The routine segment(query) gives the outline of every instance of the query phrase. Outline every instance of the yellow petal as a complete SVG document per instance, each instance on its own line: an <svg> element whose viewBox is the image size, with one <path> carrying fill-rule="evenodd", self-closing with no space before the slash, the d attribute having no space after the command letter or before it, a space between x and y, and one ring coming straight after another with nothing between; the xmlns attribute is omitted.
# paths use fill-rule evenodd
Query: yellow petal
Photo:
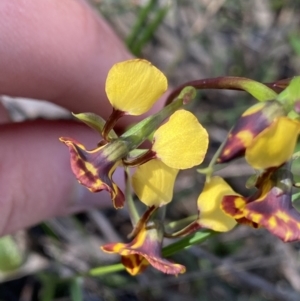
<svg viewBox="0 0 300 301"><path fill-rule="evenodd" d="M206 154L208 143L208 136L207 132L198 121L196 117L191 112L184 110L178 110L171 116L169 120L154 133L154 142L152 150L156 152L158 158L162 160L167 166L178 169L186 169L201 164Z"/></svg>
<svg viewBox="0 0 300 301"><path fill-rule="evenodd" d="M281 165L290 159L294 151L300 129L300 124L298 121L292 120L286 117L281 117L266 129L254 138L254 139L250 146L246 149L246 153L245 157L247 161L253 168L258 169L266 169L272 167L276 167Z"/></svg>
<svg viewBox="0 0 300 301"><path fill-rule="evenodd" d="M122 111L130 115L140 115L148 111L158 99L167 89L167 80L163 73L146 60L135 59L133 60L129 60L115 64L109 71L106 82L106 93L110 102L115 109Z"/></svg>
<svg viewBox="0 0 300 301"><path fill-rule="evenodd" d="M158 207L164 205L168 203L172 200L173 194L174 183L178 172L178 170L169 167L159 160L154 159L138 167L132 178L132 185L135 192L138 197L142 202L148 206L154 206Z"/></svg>
<svg viewBox="0 0 300 301"><path fill-rule="evenodd" d="M199 224L206 228L211 229L215 231L221 232L225 232L231 230L236 224L236 220L223 212L221 208L221 204L222 200L225 195L239 195L220 177L216 176L211 178L209 182L205 183L203 190L198 199L197 204L199 212Z"/></svg>

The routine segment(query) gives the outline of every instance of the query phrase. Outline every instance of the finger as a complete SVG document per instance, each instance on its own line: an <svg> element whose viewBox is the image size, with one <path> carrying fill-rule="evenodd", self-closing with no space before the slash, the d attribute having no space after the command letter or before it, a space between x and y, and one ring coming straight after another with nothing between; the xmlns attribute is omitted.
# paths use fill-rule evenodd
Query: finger
<svg viewBox="0 0 300 301"><path fill-rule="evenodd" d="M105 79L110 68L115 63L132 57L118 37L100 16L83 1L65 0L45 0L41 1L31 0L24 1L14 0L1 0L0 5L0 94L6 94L12 96L21 96L48 100L64 107L75 113L89 111L97 113L106 119L111 111L105 92ZM160 100L149 113L153 113L163 106L163 100ZM125 118L120 121L123 125L128 124L131 120Z"/></svg>
<svg viewBox="0 0 300 301"><path fill-rule="evenodd" d="M1 0L0 5L0 80L1 84L0 93L15 96L29 97L49 100L76 112L83 111L95 111L105 116L109 113L102 104L107 102L104 90L105 79L108 71L114 63L127 59L131 57L123 44L104 21L83 1L65 0L45 0L41 1L31 0L24 1L14 0Z"/></svg>
<svg viewBox="0 0 300 301"><path fill-rule="evenodd" d="M1 156L0 191L0 206L1 210L0 229L0 236L37 223L48 218L80 210L96 204L101 207L111 206L111 201L107 192L102 192L93 194L77 182L71 171L68 149L57 139L61 136L73 137L92 148L100 137L84 126L71 122L38 121L0 126L0 152Z"/></svg>
<svg viewBox="0 0 300 301"><path fill-rule="evenodd" d="M2 124L9 123L11 120L9 115L6 109L0 101L0 124Z"/></svg>

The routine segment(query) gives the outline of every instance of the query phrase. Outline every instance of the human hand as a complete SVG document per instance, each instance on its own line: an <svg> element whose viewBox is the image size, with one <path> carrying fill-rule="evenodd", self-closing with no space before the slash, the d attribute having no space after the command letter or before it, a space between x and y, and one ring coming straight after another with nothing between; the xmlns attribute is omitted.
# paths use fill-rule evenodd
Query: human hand
<svg viewBox="0 0 300 301"><path fill-rule="evenodd" d="M104 87L107 73L113 64L131 57L122 43L104 21L83 1L65 0L46 0L42 1L30 0L23 1L15 0L1 0L0 5L0 94L27 97L47 100L64 107L73 112L94 112L105 118L110 114L111 108L106 98ZM108 201L109 195L105 192L93 194L77 183L70 167L68 150L57 140L61 136L74 137L90 148L95 147L99 137L84 125L69 121L36 121L13 124L9 122L8 116L3 107L0 108L0 150L0 204L1 208L0 235L10 233L48 218L81 210L91 205L107 206L112 204Z"/></svg>

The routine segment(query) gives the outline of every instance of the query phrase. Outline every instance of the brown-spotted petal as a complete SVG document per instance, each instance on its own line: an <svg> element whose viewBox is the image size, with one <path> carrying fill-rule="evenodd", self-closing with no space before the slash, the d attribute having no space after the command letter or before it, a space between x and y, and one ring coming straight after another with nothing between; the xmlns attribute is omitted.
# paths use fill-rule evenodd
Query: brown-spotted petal
<svg viewBox="0 0 300 301"><path fill-rule="evenodd" d="M92 192L98 192L104 190L108 191L111 195L112 200L115 208L122 208L124 204L124 194L114 182L112 176L117 166L121 164L121 160L114 160L109 156L107 154L107 145L102 146L90 151L86 150L84 146L77 141L71 138L65 138L63 137L59 140L66 144L69 149L70 155L70 161L72 170L80 184L85 186Z"/></svg>
<svg viewBox="0 0 300 301"><path fill-rule="evenodd" d="M227 195L223 197L223 199L221 205L222 210L227 214L232 217L240 224L242 224L250 226L254 228L258 228L259 226L258 224L246 218L244 210L247 204L251 201L250 198L246 198L242 196L234 195Z"/></svg>
<svg viewBox="0 0 300 301"><path fill-rule="evenodd" d="M291 197L291 193L282 191L279 187L273 187L268 193L261 198L250 203L245 206L244 212L246 218L264 227L284 241L287 242L298 240L300 239L300 215L298 211L292 206Z"/></svg>
<svg viewBox="0 0 300 301"><path fill-rule="evenodd" d="M240 219L244 217L244 209L247 203L247 199L244 197L237 195L225 195L222 200L221 205L222 210L228 215L236 219Z"/></svg>

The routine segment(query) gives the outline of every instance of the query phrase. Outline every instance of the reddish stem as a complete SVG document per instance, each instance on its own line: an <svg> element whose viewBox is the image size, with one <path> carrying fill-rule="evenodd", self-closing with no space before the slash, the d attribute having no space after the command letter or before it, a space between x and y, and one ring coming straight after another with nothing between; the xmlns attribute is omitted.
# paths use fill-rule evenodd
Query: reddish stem
<svg viewBox="0 0 300 301"><path fill-rule="evenodd" d="M191 86L197 89L219 89L236 90L245 91L241 83L250 80L242 77L233 77L227 76L229 77L219 77L190 81L183 84L174 89L168 97L165 104L166 106L170 103L179 95L183 88L187 86ZM280 92L287 87L291 79L291 78L287 79L281 80L271 83L262 83L276 92ZM240 82L241 85L239 86Z"/></svg>
<svg viewBox="0 0 300 301"><path fill-rule="evenodd" d="M126 114L122 111L116 110L114 108L111 114L105 124L102 131L102 135L104 140L108 141L110 140L108 136L110 131L112 130L117 122L121 117L125 115Z"/></svg>

